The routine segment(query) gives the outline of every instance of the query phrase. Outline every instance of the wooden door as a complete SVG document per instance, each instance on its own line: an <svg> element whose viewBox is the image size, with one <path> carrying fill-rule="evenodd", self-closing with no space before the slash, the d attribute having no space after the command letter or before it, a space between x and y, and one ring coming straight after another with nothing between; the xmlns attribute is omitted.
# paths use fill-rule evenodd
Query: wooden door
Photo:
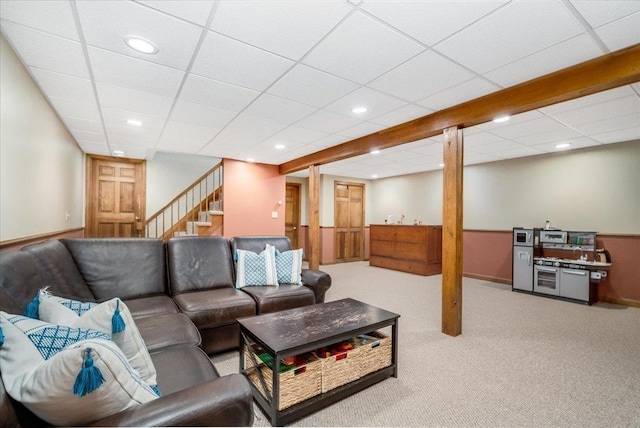
<svg viewBox="0 0 640 428"><path fill-rule="evenodd" d="M301 186L297 183L286 183L286 190L285 215L285 235L291 240L292 249L300 248L300 241L299 237L300 231L300 202Z"/></svg>
<svg viewBox="0 0 640 428"><path fill-rule="evenodd" d="M139 160L93 156L87 156L87 208L85 237L139 237L143 232L141 227L145 218L146 194L146 165L144 160Z"/></svg>
<svg viewBox="0 0 640 428"><path fill-rule="evenodd" d="M335 262L347 262L364 260L364 185L356 183L346 183L336 182L334 186L334 214L335 236Z"/></svg>

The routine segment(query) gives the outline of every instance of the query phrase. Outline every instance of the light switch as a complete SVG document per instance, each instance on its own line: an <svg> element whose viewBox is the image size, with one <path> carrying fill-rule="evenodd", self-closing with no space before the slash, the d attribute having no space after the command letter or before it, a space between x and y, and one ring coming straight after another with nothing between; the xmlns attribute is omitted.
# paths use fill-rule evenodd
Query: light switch
<svg viewBox="0 0 640 428"><path fill-rule="evenodd" d="M272 211L272 215L271 213L273 219L277 219L278 217L278 212L276 211Z"/></svg>

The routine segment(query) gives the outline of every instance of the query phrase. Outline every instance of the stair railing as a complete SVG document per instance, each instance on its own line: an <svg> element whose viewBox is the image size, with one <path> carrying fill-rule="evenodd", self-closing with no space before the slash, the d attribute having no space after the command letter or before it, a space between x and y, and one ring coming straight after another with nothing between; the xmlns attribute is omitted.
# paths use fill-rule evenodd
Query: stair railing
<svg viewBox="0 0 640 428"><path fill-rule="evenodd" d="M185 234L197 234L196 222L210 221L207 216L203 217L200 213L223 210L223 174L222 161L194 182L165 206L148 218L145 223L145 237L158 238L166 240L174 236Z"/></svg>

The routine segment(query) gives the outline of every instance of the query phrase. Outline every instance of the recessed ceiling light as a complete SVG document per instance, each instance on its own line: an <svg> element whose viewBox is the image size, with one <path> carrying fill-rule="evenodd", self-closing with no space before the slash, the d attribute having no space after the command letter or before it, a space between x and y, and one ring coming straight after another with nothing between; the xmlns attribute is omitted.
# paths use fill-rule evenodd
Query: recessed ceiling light
<svg viewBox="0 0 640 428"><path fill-rule="evenodd" d="M378 178L378 175L377 174L373 174L372 176L371 174L371 178Z"/></svg>
<svg viewBox="0 0 640 428"><path fill-rule="evenodd" d="M508 121L510 118L510 116L508 115L502 115L504 116L495 117L497 118L493 119L493 122L498 123L500 123Z"/></svg>
<svg viewBox="0 0 640 428"><path fill-rule="evenodd" d="M127 123L130 125L135 126L142 126L142 122L138 120L132 119L128 120L127 119Z"/></svg>
<svg viewBox="0 0 640 428"><path fill-rule="evenodd" d="M136 36L125 37L124 41L126 45L138 52L146 54L156 54L159 50L152 42Z"/></svg>
<svg viewBox="0 0 640 428"><path fill-rule="evenodd" d="M246 161L252 163L256 162L255 161L255 159L253 158L247 158Z"/></svg>
<svg viewBox="0 0 640 428"><path fill-rule="evenodd" d="M352 113L359 114L364 113L369 110L368 109L368 108L361 106L357 107L355 107L351 109Z"/></svg>
<svg viewBox="0 0 640 428"><path fill-rule="evenodd" d="M281 150L285 149L286 146L283 144L276 144L274 149Z"/></svg>
<svg viewBox="0 0 640 428"><path fill-rule="evenodd" d="M569 147L572 145L569 143L558 143L560 144L556 144L555 147L557 149L564 149Z"/></svg>
<svg viewBox="0 0 640 428"><path fill-rule="evenodd" d="M113 153L113 156L119 157L123 157L125 156L125 152L120 150L115 150L111 153Z"/></svg>
<svg viewBox="0 0 640 428"><path fill-rule="evenodd" d="M380 152L380 150L374 149L373 151L372 149L370 153L376 155L374 154L379 154Z"/></svg>

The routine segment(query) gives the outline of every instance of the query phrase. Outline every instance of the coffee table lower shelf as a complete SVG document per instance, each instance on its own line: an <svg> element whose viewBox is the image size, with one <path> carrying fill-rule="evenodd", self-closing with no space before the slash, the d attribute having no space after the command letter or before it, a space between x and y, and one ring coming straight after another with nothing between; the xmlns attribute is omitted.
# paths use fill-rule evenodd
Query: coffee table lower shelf
<svg viewBox="0 0 640 428"><path fill-rule="evenodd" d="M290 423L352 395L390 377L396 377L396 363L392 365L366 375L354 381L331 390L314 396L304 401L282 410L278 411L274 409L271 402L250 382L253 393L254 399L267 414L271 421L272 426L282 426Z"/></svg>

